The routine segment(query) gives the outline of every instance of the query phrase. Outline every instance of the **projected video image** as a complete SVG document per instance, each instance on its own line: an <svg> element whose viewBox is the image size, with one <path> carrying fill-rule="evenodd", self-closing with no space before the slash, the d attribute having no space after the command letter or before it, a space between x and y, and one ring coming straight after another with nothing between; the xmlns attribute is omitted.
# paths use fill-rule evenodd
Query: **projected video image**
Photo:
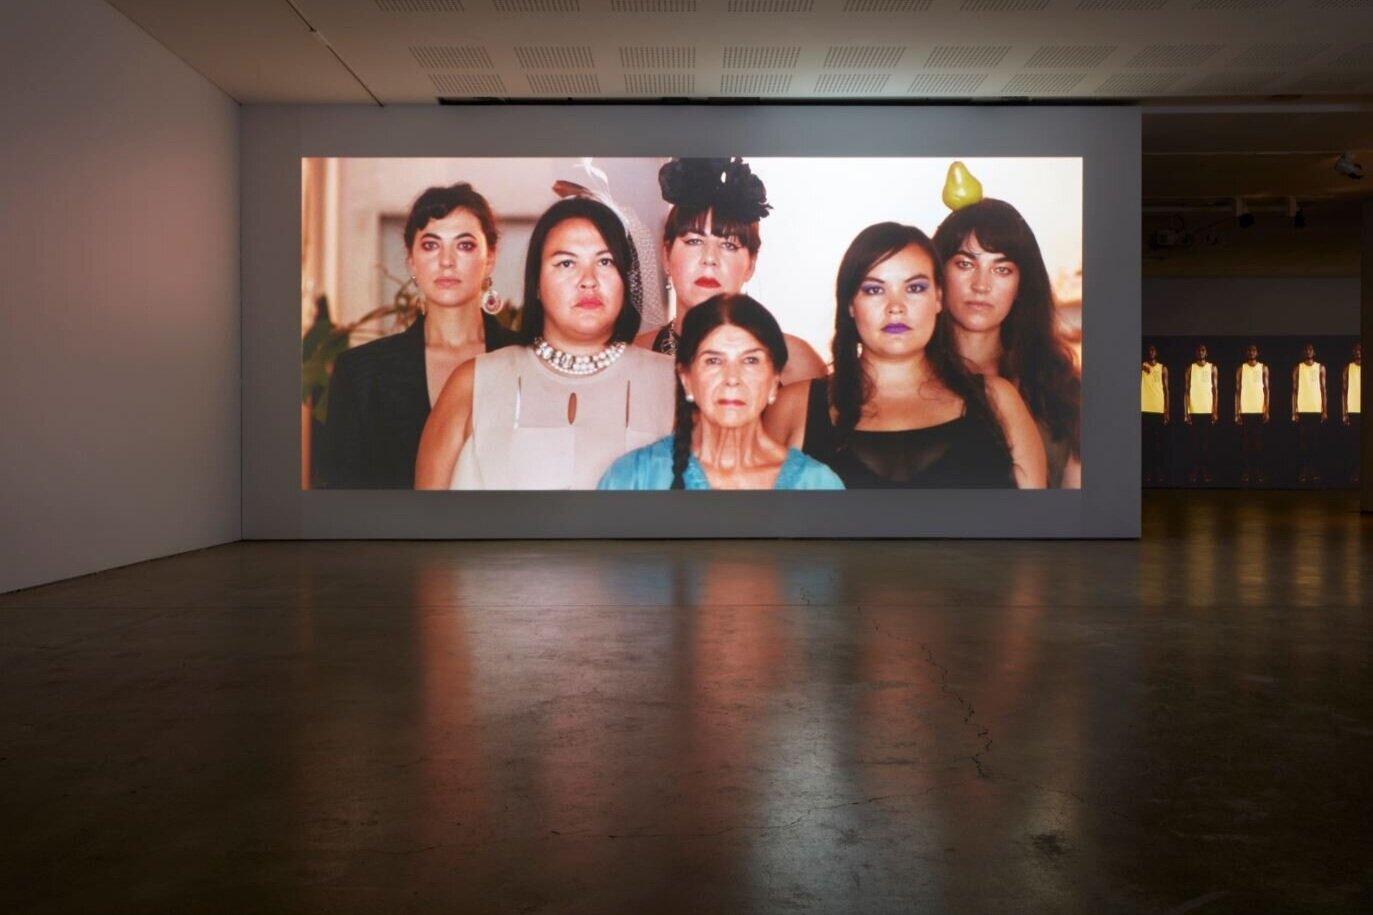
<svg viewBox="0 0 1373 915"><path fill-rule="evenodd" d="M323 489L520 490L762 490L1072 488L1081 487L1082 161L1077 158L725 158L302 159L302 487Z"/></svg>

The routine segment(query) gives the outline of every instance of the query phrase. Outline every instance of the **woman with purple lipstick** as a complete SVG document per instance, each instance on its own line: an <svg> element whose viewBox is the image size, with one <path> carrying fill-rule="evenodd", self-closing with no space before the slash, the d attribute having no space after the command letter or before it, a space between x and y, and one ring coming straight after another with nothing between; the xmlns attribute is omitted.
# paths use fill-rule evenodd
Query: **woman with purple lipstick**
<svg viewBox="0 0 1373 915"><path fill-rule="evenodd" d="M941 269L931 241L920 229L889 222L867 227L855 238L841 261L837 278L833 376L787 386L763 419L769 435L831 466L848 488L1043 488L1046 478L1044 449L1032 417L1013 385L1003 379L973 374L952 346L950 325L941 305Z"/></svg>

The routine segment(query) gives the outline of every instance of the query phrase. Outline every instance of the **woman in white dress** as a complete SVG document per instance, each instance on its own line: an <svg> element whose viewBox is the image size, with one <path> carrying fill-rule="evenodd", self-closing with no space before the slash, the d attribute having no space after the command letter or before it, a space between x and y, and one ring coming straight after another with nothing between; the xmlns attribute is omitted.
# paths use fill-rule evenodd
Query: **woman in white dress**
<svg viewBox="0 0 1373 915"><path fill-rule="evenodd" d="M521 345L482 355L455 370L438 399L422 434L416 468L416 489L520 490L593 489L610 464L624 453L660 439L672 430L675 386L672 358L632 345L639 322L637 303L633 301L632 252L623 224L613 210L594 199L572 198L559 201L543 214L533 230L526 260Z"/></svg>

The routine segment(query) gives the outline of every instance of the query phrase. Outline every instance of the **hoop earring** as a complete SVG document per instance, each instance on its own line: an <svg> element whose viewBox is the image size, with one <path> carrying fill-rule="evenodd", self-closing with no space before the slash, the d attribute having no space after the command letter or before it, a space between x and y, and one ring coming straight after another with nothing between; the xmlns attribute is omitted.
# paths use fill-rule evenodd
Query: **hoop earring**
<svg viewBox="0 0 1373 915"><path fill-rule="evenodd" d="M483 293L480 302L480 307L486 314L494 316L502 311L505 304L494 288L492 278L488 275L482 282Z"/></svg>

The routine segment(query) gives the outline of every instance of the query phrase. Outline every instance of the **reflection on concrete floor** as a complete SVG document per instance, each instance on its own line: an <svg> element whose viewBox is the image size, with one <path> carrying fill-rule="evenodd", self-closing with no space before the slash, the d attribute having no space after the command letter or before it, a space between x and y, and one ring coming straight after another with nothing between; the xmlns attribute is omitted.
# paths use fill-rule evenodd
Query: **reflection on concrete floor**
<svg viewBox="0 0 1373 915"><path fill-rule="evenodd" d="M1373 748L1367 583L1371 523L1344 494L1150 494L1141 542L897 542L269 543L218 548L0 597L0 818L0 881L8 911L571 912L1356 912L1373 900L1372 792L1358 762Z"/></svg>

